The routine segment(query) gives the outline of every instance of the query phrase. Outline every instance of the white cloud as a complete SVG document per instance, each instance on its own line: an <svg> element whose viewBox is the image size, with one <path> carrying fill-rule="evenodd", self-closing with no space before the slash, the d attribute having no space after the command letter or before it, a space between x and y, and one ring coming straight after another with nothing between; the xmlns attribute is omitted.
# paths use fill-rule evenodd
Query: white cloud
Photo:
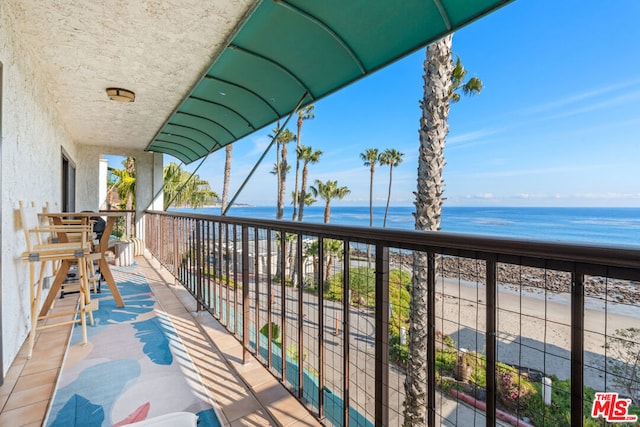
<svg viewBox="0 0 640 427"><path fill-rule="evenodd" d="M637 100L640 99L640 91L634 91L636 92L627 93L613 97L609 97L602 101L589 104L571 109L566 109L549 117L549 119L555 119L568 117L584 113L600 110L609 109L616 106L623 105L628 105Z"/></svg>
<svg viewBox="0 0 640 427"><path fill-rule="evenodd" d="M483 139L489 136L497 134L501 132L501 130L495 129L487 129L481 130L473 131L457 135L451 137L447 137L447 145L452 145L464 143L471 142Z"/></svg>
<svg viewBox="0 0 640 427"><path fill-rule="evenodd" d="M526 114L530 114L539 113L559 109L578 102L584 104L582 101L591 98L609 94L610 93L628 88L640 84L640 80L631 80L633 81L623 82L576 94L559 99L537 106L528 109L523 112Z"/></svg>
<svg viewBox="0 0 640 427"><path fill-rule="evenodd" d="M546 199L550 197L546 194L525 193L521 193L512 197L515 197L513 198L526 199L532 199L530 200L537 199Z"/></svg>
<svg viewBox="0 0 640 427"><path fill-rule="evenodd" d="M529 169L505 170L501 171L483 172L467 174L463 176L478 177L511 177L516 176L539 175L545 175L557 173L578 172L580 171L601 169L609 166L607 165L584 165L580 166L566 166L549 168Z"/></svg>
<svg viewBox="0 0 640 427"><path fill-rule="evenodd" d="M606 193L579 193L574 195L575 198L582 199L640 199L640 193L621 193L610 192Z"/></svg>
<svg viewBox="0 0 640 427"><path fill-rule="evenodd" d="M266 135L256 135L253 137L251 137L251 141L255 146L246 154L250 156L253 155L260 155L264 152L267 147L271 142L272 138Z"/></svg>
<svg viewBox="0 0 640 427"><path fill-rule="evenodd" d="M493 193L478 193L480 194L466 195L465 198L471 200L476 199L487 200L492 199L495 197Z"/></svg>

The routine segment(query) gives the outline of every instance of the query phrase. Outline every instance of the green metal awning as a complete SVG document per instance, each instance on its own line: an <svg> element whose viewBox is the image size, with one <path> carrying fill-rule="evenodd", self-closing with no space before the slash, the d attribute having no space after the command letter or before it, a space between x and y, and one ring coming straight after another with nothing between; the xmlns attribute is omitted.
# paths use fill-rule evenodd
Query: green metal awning
<svg viewBox="0 0 640 427"><path fill-rule="evenodd" d="M263 0L255 8L205 74L163 125L146 149L169 154L186 163L190 163L286 116L294 110L302 98L302 106L314 102L414 51L511 1L506 0Z"/></svg>

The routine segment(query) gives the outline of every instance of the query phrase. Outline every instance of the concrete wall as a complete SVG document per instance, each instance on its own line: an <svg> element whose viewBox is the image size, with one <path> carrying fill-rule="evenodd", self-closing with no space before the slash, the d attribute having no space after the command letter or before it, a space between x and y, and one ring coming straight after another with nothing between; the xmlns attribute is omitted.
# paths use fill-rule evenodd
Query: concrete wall
<svg viewBox="0 0 640 427"><path fill-rule="evenodd" d="M18 213L19 200L34 201L39 208L49 202L52 210L60 209L61 200L61 155L63 148L73 162L78 163L78 150L58 116L56 104L27 47L21 45L19 32L14 28L6 7L0 6L0 60L3 72L2 93L2 126L0 164L1 202L0 206L1 228L1 274L2 356L3 375L9 367L29 332L28 269L19 257L26 248Z"/></svg>
<svg viewBox="0 0 640 427"><path fill-rule="evenodd" d="M20 32L14 28L10 10L0 3L0 62L2 66L0 141L0 184L1 188L0 211L0 313L2 320L2 375L4 376L29 333L29 309L28 266L19 259L26 246L18 212L19 201L34 202L39 209L48 203L51 211L60 211L62 196L62 151L76 167L76 210L97 210L100 206L100 154L133 155L137 161L137 181L138 230L142 230L143 210L147 208L162 209L162 197L154 201L154 195L159 192L162 181L162 156L137 150L105 148L79 144L72 140L56 109L63 108L51 94L29 47L21 44Z"/></svg>
<svg viewBox="0 0 640 427"><path fill-rule="evenodd" d="M163 210L163 195L160 191L162 187L163 177L163 154L153 153L131 149L126 147L118 148L109 147L106 152L104 147L80 145L78 149L77 178L77 185L76 210L98 210L102 202L100 194L100 156L104 154L123 156L130 156L136 158L136 229L139 237L144 238L144 217L143 212L148 209L157 210Z"/></svg>

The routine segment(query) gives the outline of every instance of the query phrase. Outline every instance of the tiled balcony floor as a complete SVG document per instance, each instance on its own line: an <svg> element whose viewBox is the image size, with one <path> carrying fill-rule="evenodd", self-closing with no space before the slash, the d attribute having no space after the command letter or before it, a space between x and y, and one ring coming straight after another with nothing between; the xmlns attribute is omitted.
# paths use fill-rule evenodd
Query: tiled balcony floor
<svg viewBox="0 0 640 427"><path fill-rule="evenodd" d="M140 270L146 277L158 301L172 321L200 374L205 386L215 402L223 424L233 426L320 426L316 420L266 369L250 356L248 362L242 365L242 345L222 327L208 312L196 312L196 304L192 297L180 286L173 285L173 278L153 261L137 256L136 261ZM71 326L63 326L38 332L32 359L26 359L26 346L24 346L8 371L0 391L0 426L41 426L44 419L64 357ZM54 311L64 311L75 302L75 298L56 299Z"/></svg>

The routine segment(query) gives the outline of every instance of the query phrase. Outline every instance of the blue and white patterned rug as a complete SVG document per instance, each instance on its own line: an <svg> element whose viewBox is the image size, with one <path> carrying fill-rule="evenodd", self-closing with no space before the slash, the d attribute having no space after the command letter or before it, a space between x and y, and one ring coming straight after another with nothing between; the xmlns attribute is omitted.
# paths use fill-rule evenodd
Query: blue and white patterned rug
<svg viewBox="0 0 640 427"><path fill-rule="evenodd" d="M87 327L89 343L84 347L81 343L81 329L77 324L73 330L71 340L45 424L47 426L109 426L116 427L173 412L184 411L198 414L200 427L221 425L195 368L169 317L161 310L144 276L131 267L111 268L125 303L123 308L117 308L107 285L101 287L102 293L91 295L99 300L99 310L94 312L95 325Z"/></svg>

